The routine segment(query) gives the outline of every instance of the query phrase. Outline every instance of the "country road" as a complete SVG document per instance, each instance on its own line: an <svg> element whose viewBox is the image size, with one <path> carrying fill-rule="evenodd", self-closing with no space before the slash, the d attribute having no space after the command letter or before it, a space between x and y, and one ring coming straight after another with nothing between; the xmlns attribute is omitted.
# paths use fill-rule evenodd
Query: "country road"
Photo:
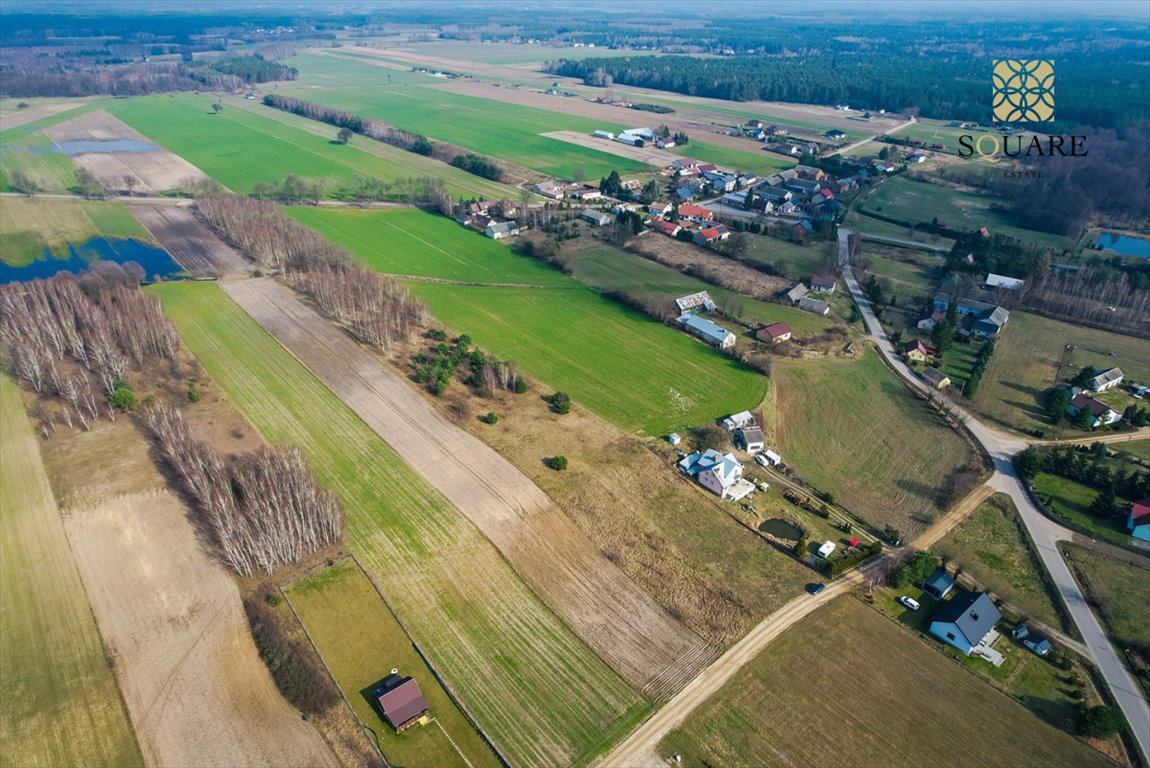
<svg viewBox="0 0 1150 768"><path fill-rule="evenodd" d="M829 153L825 156L828 157L847 153L876 139L879 134L875 134ZM905 122L892 128L884 133L884 135L889 135L917 123L916 117L910 116Z"/></svg>
<svg viewBox="0 0 1150 768"><path fill-rule="evenodd" d="M991 456L996 470L987 483L994 489L1010 496L1042 560L1106 683L1125 716L1145 761L1150 754L1150 707L1124 662L1107 637L1057 548L1057 541L1072 540L1073 533L1043 515L1033 503L1013 465L1012 456L1026 448L1027 442L989 427L962 409L956 408L970 431ZM912 386L924 392L930 389L899 358L856 279L849 263L849 230L839 229L840 261L844 279L878 348L891 366Z"/></svg>
<svg viewBox="0 0 1150 768"><path fill-rule="evenodd" d="M863 232L859 232L859 235L862 239L908 247L926 250L937 253L949 253L952 247L926 243L909 239L868 233Z"/></svg>

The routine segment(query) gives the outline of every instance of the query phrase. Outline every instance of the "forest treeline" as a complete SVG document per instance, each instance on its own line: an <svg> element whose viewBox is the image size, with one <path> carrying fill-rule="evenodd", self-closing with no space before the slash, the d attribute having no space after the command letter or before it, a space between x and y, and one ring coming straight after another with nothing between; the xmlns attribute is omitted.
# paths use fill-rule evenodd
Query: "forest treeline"
<svg viewBox="0 0 1150 768"><path fill-rule="evenodd" d="M281 270L288 285L313 300L321 313L341 324L360 340L386 352L396 342L412 338L429 321L428 309L395 280L381 275L357 262L347 251L286 215L275 205L236 196L213 196L198 199L197 209L206 222L229 242L233 243L265 270Z"/></svg>
<svg viewBox="0 0 1150 768"><path fill-rule="evenodd" d="M299 99L275 94L264 95L263 103L267 106L349 130L353 132L421 155L431 156L435 148L427 137L401 130L384 121L360 116L353 113L322 106Z"/></svg>

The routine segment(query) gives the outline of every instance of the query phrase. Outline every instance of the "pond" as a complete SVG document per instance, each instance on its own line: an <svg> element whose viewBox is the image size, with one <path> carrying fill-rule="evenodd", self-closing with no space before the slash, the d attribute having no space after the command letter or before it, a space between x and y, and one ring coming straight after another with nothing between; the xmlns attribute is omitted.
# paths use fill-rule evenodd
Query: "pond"
<svg viewBox="0 0 1150 768"><path fill-rule="evenodd" d="M1102 235L1096 240L1095 245L1103 250L1125 255L1150 259L1150 240L1121 235L1107 233Z"/></svg>
<svg viewBox="0 0 1150 768"><path fill-rule="evenodd" d="M799 539L803 532L799 527L785 520L776 518L766 520L758 526L760 530L778 538L795 541Z"/></svg>
<svg viewBox="0 0 1150 768"><path fill-rule="evenodd" d="M154 245L131 239L116 239L94 238L80 245L68 245L68 258L57 258L49 249L45 248L44 257L25 266L16 267L0 262L0 284L52 277L59 272L66 271L76 274L85 269L94 261L103 260L123 264L136 261L144 270L147 280L154 280L157 276L169 279L184 277L184 271L165 250Z"/></svg>

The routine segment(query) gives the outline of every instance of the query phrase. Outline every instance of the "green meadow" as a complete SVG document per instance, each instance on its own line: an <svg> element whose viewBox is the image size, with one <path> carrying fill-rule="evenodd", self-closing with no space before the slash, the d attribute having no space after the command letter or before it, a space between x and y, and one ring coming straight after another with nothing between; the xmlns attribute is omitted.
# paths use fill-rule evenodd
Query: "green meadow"
<svg viewBox="0 0 1150 768"><path fill-rule="evenodd" d="M778 154L763 151L755 144L748 142L748 149L744 150L703 142L692 138L688 144L681 147L677 146L671 151L683 156L688 156L732 170L755 173L761 176L767 176L785 168L793 167L795 162Z"/></svg>
<svg viewBox="0 0 1150 768"><path fill-rule="evenodd" d="M114 202L13 198L0 205L0 234L4 239L4 246L0 253L0 260L11 266L22 266L43 258L46 249L59 258L67 258L67 245L79 245L95 237L116 238L130 238L153 243L152 235L134 218L126 205Z"/></svg>
<svg viewBox="0 0 1150 768"><path fill-rule="evenodd" d="M206 283L163 283L147 289L160 299L187 347L268 442L298 444L322 484L338 496L347 510L347 541L374 582L380 586L412 637L511 764L529 766L573 764L597 754L633 727L649 706L537 599L514 573L488 540L398 457L395 452L215 285Z"/></svg>

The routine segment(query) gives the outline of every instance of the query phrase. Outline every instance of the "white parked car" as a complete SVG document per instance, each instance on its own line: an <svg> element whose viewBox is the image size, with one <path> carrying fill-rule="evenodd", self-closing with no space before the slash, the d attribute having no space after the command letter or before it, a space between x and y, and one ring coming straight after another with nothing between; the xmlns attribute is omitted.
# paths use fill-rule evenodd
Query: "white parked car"
<svg viewBox="0 0 1150 768"><path fill-rule="evenodd" d="M920 607L920 604L915 600L907 596L900 596L897 601L907 608L913 611L917 611Z"/></svg>
<svg viewBox="0 0 1150 768"><path fill-rule="evenodd" d="M754 461L761 466L765 468L768 464L768 460L765 454L760 453L754 457Z"/></svg>

